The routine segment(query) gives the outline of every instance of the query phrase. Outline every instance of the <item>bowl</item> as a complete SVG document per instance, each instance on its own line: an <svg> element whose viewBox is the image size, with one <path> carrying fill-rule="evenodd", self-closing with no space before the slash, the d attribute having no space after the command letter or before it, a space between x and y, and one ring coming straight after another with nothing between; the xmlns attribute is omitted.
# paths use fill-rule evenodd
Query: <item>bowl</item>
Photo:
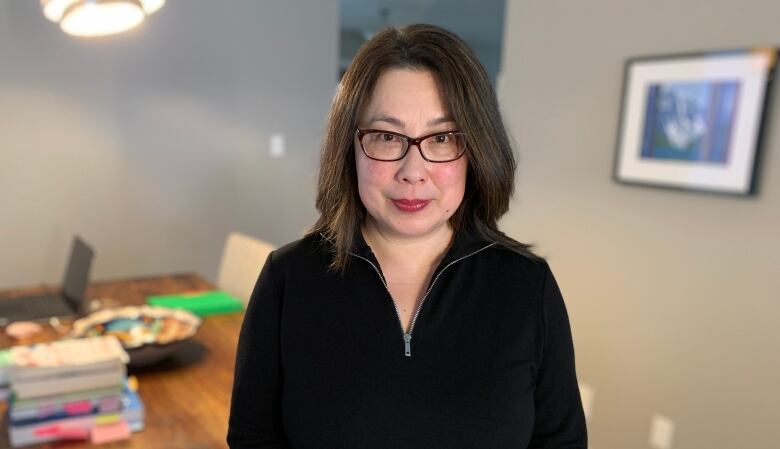
<svg viewBox="0 0 780 449"><path fill-rule="evenodd" d="M201 323L201 319L188 311L148 306L125 306L127 307L105 309L94 312L74 322L71 333L75 337L113 335L118 338L130 357L129 367L148 366L167 358L178 350L185 341L193 337Z"/></svg>

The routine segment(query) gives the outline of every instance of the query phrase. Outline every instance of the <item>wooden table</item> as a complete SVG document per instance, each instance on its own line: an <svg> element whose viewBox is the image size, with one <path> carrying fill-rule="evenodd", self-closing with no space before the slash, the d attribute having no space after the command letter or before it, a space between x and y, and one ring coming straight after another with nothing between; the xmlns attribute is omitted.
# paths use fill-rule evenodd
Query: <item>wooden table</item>
<svg viewBox="0 0 780 449"><path fill-rule="evenodd" d="M33 446L40 448L65 448L72 449L96 447L106 448L185 449L228 448L225 441L237 341L243 313L205 317L195 337L168 359L154 366L130 371L139 379L139 393L145 405L145 429L132 435L129 440L98 446L83 442L62 442ZM142 305L148 295L177 293L214 288L197 274L176 275L92 283L86 294L88 299L110 298L123 305ZM0 291L0 299L47 292L52 290L41 287ZM0 403L0 421L0 448L9 447L7 432L6 403ZM47 326L44 334L23 343L51 340L60 336L53 328ZM19 343L9 339L3 332L0 336L0 349Z"/></svg>

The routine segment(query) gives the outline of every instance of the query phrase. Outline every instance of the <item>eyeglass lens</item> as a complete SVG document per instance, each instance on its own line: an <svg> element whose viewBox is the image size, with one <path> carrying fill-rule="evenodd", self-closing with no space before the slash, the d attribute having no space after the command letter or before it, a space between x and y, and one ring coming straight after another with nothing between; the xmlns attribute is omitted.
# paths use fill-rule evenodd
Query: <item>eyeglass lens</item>
<svg viewBox="0 0 780 449"><path fill-rule="evenodd" d="M370 132L363 134L361 144L368 157L380 160L392 161L402 158L407 150L409 142L406 138L392 133ZM465 136L459 133L449 132L429 136L420 142L421 150L425 159L432 161L448 161L457 159L465 148Z"/></svg>

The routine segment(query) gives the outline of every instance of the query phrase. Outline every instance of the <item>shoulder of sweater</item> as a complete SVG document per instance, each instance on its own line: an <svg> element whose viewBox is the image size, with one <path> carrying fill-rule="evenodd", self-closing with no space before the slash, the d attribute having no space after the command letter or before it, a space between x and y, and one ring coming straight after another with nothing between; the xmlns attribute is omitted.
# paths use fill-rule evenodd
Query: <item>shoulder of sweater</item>
<svg viewBox="0 0 780 449"><path fill-rule="evenodd" d="M501 266L512 267L516 269L520 269L530 275L544 277L549 270L549 266L547 260L539 256L530 253L524 254L499 243L495 243L484 252L486 256L495 258L495 263Z"/></svg>
<svg viewBox="0 0 780 449"><path fill-rule="evenodd" d="M292 265L296 265L302 261L316 259L323 257L330 257L326 242L318 235L309 234L300 239L293 241L282 246L272 252L270 257L275 268L280 269L288 268Z"/></svg>

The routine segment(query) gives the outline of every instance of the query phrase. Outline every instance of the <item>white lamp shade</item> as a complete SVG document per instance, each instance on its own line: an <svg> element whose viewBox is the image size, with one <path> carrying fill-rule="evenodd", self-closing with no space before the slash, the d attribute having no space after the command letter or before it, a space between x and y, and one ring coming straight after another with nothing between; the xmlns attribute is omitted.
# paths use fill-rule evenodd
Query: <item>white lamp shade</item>
<svg viewBox="0 0 780 449"><path fill-rule="evenodd" d="M147 16L152 14L161 8L165 4L165 0L142 0L141 3L144 10Z"/></svg>
<svg viewBox="0 0 780 449"><path fill-rule="evenodd" d="M62 30L70 35L85 37L100 36L124 32L137 26L144 20L146 16L159 10L164 4L166 0L42 0L43 11L45 16L51 21L59 23Z"/></svg>
<svg viewBox="0 0 780 449"><path fill-rule="evenodd" d="M71 5L78 2L80 0L42 0L42 4L44 16L51 21L58 23L62 18L66 9Z"/></svg>

